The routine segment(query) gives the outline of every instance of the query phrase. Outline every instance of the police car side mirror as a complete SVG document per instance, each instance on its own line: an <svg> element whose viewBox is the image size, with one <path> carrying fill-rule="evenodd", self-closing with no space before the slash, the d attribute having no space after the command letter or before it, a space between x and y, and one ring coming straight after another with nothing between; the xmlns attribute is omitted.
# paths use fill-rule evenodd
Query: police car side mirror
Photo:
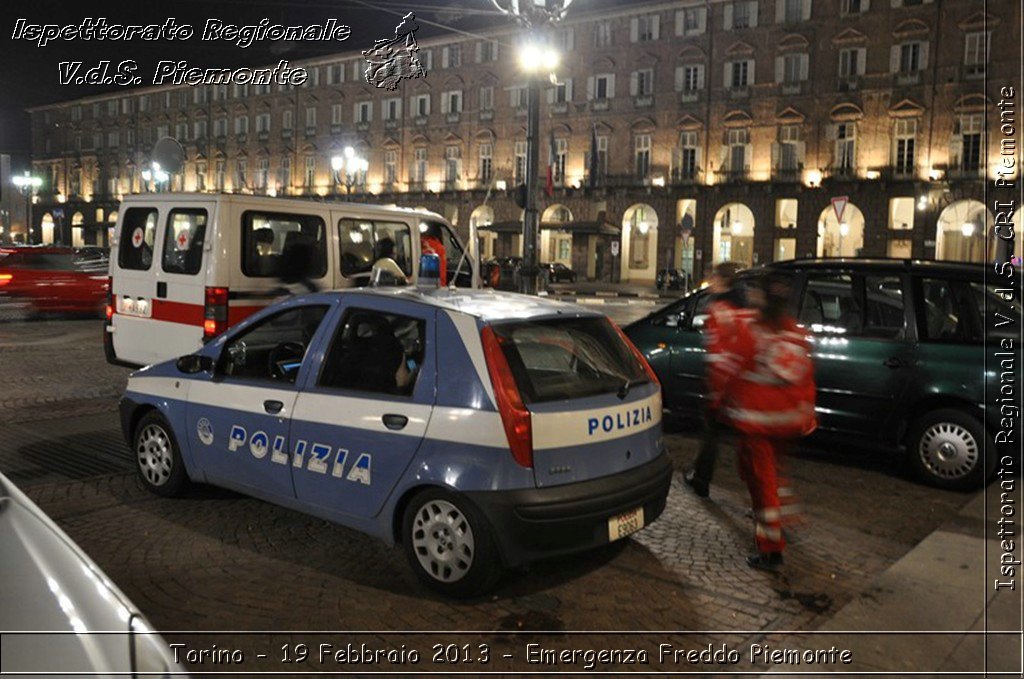
<svg viewBox="0 0 1024 679"><path fill-rule="evenodd" d="M179 371L186 374L196 374L200 372L212 372L214 365L213 359L209 356L194 354L190 354L179 358L176 363L176 366Z"/></svg>
<svg viewBox="0 0 1024 679"><path fill-rule="evenodd" d="M664 318L664 326L671 328L678 328L681 320L684 314L680 313L678 314L670 314Z"/></svg>
<svg viewBox="0 0 1024 679"><path fill-rule="evenodd" d="M694 330L702 329L705 325L708 317L706 314L699 314L694 317L692 321L691 326Z"/></svg>

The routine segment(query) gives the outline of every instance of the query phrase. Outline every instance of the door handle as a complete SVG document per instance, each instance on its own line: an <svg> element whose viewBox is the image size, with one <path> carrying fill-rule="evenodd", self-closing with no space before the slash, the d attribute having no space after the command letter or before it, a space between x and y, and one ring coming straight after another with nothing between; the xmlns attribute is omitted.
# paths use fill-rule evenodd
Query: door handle
<svg viewBox="0 0 1024 679"><path fill-rule="evenodd" d="M890 357L883 362L884 366L891 369L897 369L903 365L902 361L896 357Z"/></svg>
<svg viewBox="0 0 1024 679"><path fill-rule="evenodd" d="M404 428L408 422L408 417L397 414L385 414L382 418L384 425L390 430L400 430Z"/></svg>
<svg viewBox="0 0 1024 679"><path fill-rule="evenodd" d="M270 414L277 414L281 412L283 408L283 402L276 400L266 400L263 404L265 411Z"/></svg>

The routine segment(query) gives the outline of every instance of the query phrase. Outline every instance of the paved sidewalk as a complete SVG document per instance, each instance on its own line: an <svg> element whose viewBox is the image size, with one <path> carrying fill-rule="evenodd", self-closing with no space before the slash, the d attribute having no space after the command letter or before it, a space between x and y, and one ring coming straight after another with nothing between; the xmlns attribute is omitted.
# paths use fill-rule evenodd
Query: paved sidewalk
<svg viewBox="0 0 1024 679"><path fill-rule="evenodd" d="M1014 516L1021 497L1019 490L1008 494L1009 502L1002 500L998 481L979 494L947 522L872 581L870 585L817 630L831 634L794 635L776 640L775 647L803 650L827 649L833 646L850 650L854 663L846 665L815 666L814 670L901 673L910 672L970 673L976 676L1021 675L1024 670L1022 655L1022 583L1015 583L1015 589L995 589L994 582L1016 580L1000 571L1003 546L996 534L1000 507L1014 507ZM774 665L772 673L807 672L807 664ZM1015 529L1013 538L1017 550L1013 558L1020 563L1020 529Z"/></svg>

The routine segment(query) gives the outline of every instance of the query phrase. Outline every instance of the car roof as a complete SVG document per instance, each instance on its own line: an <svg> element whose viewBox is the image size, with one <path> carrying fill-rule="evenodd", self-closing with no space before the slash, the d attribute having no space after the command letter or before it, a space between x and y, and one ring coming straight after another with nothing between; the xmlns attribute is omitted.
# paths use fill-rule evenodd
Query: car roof
<svg viewBox="0 0 1024 679"><path fill-rule="evenodd" d="M439 214L429 210L391 205L386 205L327 199L314 200L307 198L261 196L244 194L181 192L157 192L153 193L133 194L125 197L122 204L128 207L135 205L163 204L178 201L199 201L208 202L212 200L223 203L237 203L250 204L254 201L265 205L269 208L286 209L290 206L295 207L323 206L338 209L355 209L367 215L384 215L407 214L448 222Z"/></svg>
<svg viewBox="0 0 1024 679"><path fill-rule="evenodd" d="M417 303L466 314L486 322L526 320L564 316L578 317L582 316L603 317L600 313L575 305L543 297L487 289L481 290L466 289L399 287L380 287L376 288L361 288L324 292L306 296L307 300L328 299L333 300L340 296L361 296L394 299Z"/></svg>
<svg viewBox="0 0 1024 679"><path fill-rule="evenodd" d="M837 268L863 270L905 270L919 272L936 272L981 273L985 265L978 263L956 262L922 259L892 258L808 258L782 261L765 265L763 269L782 269L786 270L805 269L833 269Z"/></svg>

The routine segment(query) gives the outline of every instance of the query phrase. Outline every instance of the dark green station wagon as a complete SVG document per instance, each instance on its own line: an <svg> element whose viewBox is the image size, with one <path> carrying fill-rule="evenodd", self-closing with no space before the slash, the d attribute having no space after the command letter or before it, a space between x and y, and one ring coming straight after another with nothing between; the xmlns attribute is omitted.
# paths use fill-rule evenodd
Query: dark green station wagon
<svg viewBox="0 0 1024 679"><path fill-rule="evenodd" d="M905 452L914 471L923 481L945 488L976 488L993 472L998 457L992 444L1001 419L999 352L1011 353L1014 377L1019 371L1020 291L1013 278L997 277L993 268L977 264L891 259L815 259L781 262L765 267L793 275L792 313L811 335L816 373L819 434L867 446ZM698 290L624 329L647 358L662 382L665 407L674 414L686 416L702 413L704 394L704 351L701 330L705 322L709 291ZM1012 321L996 328L997 314Z"/></svg>

